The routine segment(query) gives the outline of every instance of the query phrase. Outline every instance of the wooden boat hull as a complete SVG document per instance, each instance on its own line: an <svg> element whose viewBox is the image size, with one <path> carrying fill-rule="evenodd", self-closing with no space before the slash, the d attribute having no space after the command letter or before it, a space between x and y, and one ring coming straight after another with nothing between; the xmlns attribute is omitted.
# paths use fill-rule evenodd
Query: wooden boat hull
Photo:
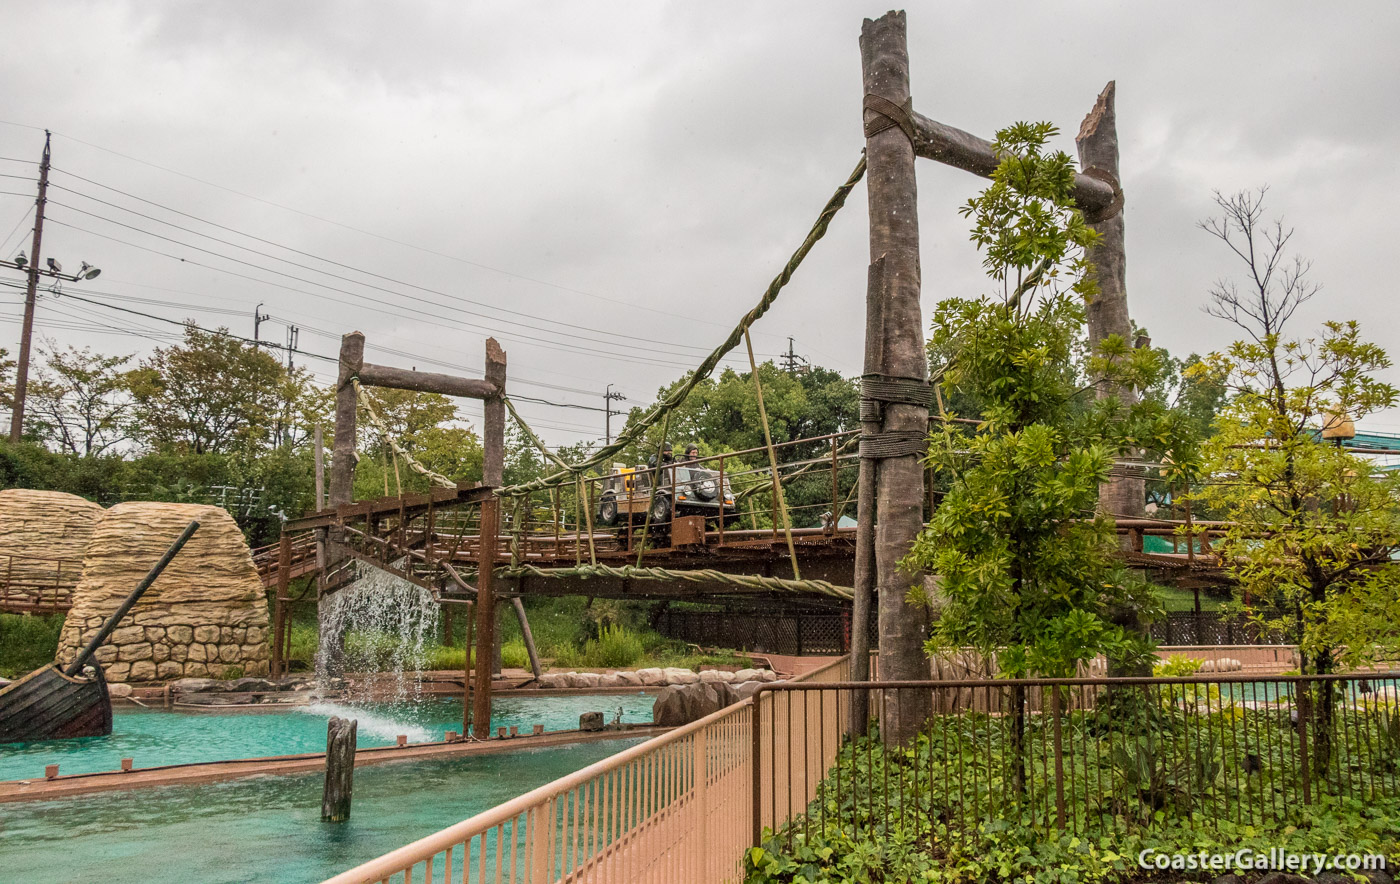
<svg viewBox="0 0 1400 884"><path fill-rule="evenodd" d="M112 731L112 710L109 694L100 666L93 666L94 677L69 677L55 664L34 671L0 690L0 744L54 739L109 735Z"/></svg>

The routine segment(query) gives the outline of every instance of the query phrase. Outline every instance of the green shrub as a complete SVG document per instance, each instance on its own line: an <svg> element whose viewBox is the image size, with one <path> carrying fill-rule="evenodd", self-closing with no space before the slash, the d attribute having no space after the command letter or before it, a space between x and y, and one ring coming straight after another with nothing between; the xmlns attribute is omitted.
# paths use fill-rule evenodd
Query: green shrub
<svg viewBox="0 0 1400 884"><path fill-rule="evenodd" d="M1195 674L1201 669L1202 664L1201 660L1190 658L1178 657L1153 664L1153 675L1157 677L1183 677Z"/></svg>
<svg viewBox="0 0 1400 884"><path fill-rule="evenodd" d="M529 662L528 650L522 640L511 640L503 643L502 648L502 668L529 668Z"/></svg>
<svg viewBox="0 0 1400 884"><path fill-rule="evenodd" d="M465 649L461 647L448 647L437 645L427 650L425 654L424 668L432 670L464 670L466 666L466 656Z"/></svg>
<svg viewBox="0 0 1400 884"><path fill-rule="evenodd" d="M65 617L61 614L42 615L32 614L0 614L0 677L13 678L24 674L53 662L56 655L59 637Z"/></svg>
<svg viewBox="0 0 1400 884"><path fill-rule="evenodd" d="M626 667L635 665L644 656L645 652L641 638L630 630L618 624L613 624L602 628L598 639L588 641L585 646L583 656L585 665L592 667Z"/></svg>

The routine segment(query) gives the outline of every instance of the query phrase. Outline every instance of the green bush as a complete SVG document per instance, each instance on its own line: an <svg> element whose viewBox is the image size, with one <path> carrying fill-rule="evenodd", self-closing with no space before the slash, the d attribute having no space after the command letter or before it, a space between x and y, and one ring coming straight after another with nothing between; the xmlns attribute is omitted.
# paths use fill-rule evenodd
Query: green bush
<svg viewBox="0 0 1400 884"><path fill-rule="evenodd" d="M0 677L15 678L53 662L56 655L60 632L65 618L62 614L39 615L35 614L0 614Z"/></svg>
<svg viewBox="0 0 1400 884"><path fill-rule="evenodd" d="M529 663L528 651L523 640L512 640L502 643L502 668L529 668Z"/></svg>
<svg viewBox="0 0 1400 884"><path fill-rule="evenodd" d="M427 650L425 655L424 668L432 670L464 670L466 666L466 654L463 647L449 647L438 645Z"/></svg>
<svg viewBox="0 0 1400 884"><path fill-rule="evenodd" d="M635 665L644 656L645 652L641 638L630 630L617 623L601 628L599 639L586 642L583 655L584 665L592 667L626 667Z"/></svg>
<svg viewBox="0 0 1400 884"><path fill-rule="evenodd" d="M1203 662L1197 659L1177 657L1154 664L1153 669L1153 675L1157 677L1185 677L1199 672Z"/></svg>

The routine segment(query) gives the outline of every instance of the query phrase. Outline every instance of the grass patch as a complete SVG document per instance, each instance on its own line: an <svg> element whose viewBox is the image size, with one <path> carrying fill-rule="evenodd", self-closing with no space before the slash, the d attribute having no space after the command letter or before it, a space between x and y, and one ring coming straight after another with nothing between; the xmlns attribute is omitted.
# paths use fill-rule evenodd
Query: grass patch
<svg viewBox="0 0 1400 884"><path fill-rule="evenodd" d="M56 655L59 638L65 616L61 614L0 614L0 677L15 678L53 662Z"/></svg>

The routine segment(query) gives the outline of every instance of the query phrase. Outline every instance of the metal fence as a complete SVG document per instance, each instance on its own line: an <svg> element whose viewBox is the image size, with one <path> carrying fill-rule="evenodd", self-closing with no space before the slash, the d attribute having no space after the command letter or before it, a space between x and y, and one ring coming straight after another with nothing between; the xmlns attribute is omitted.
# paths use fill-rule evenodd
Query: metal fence
<svg viewBox="0 0 1400 884"><path fill-rule="evenodd" d="M658 619L656 628L663 636L703 646L730 648L757 652L800 656L807 655L844 654L850 651L850 609L774 607L761 609L731 610L699 610L668 608ZM878 623L870 618L871 647L878 646Z"/></svg>
<svg viewBox="0 0 1400 884"><path fill-rule="evenodd" d="M634 747L333 878L325 884L463 884L489 882L544 884L548 882L737 882L743 879L742 860L750 835L754 700L747 699L705 718ZM806 676L800 683L836 682L849 677L848 659L844 658ZM772 704L774 695L765 693L759 703Z"/></svg>
<svg viewBox="0 0 1400 884"><path fill-rule="evenodd" d="M1280 826L1306 824L1311 805L1330 795L1367 800L1400 798L1400 675L959 681L887 683L874 691L857 683L765 686L753 738L763 744L752 796L753 844L766 826L788 842L798 833L855 837L898 832L935 852L976 842L988 822L1007 821L1035 830L1097 835L1149 829L1165 820ZM874 722L898 706L919 708L922 725L907 744L886 751L877 735L843 743L839 727L856 691L869 691Z"/></svg>
<svg viewBox="0 0 1400 884"><path fill-rule="evenodd" d="M1150 637L1161 645L1282 645L1287 643L1287 638L1280 633L1264 630L1244 617L1224 615L1217 612L1169 611L1163 619L1150 623Z"/></svg>

